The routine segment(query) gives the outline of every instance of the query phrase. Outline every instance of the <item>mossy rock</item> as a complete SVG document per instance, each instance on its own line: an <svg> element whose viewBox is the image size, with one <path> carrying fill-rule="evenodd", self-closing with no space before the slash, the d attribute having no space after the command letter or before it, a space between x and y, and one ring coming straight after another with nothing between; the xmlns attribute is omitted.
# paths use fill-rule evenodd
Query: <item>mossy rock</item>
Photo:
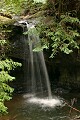
<svg viewBox="0 0 80 120"><path fill-rule="evenodd" d="M14 19L10 19L10 18L4 16L0 16L0 26L5 25L9 25L14 23L16 21Z"/></svg>

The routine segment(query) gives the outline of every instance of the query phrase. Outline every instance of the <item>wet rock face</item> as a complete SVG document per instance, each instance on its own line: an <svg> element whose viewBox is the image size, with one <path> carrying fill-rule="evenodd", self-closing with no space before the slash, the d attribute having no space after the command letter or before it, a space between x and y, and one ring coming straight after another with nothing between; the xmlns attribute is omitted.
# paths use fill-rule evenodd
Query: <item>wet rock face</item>
<svg viewBox="0 0 80 120"><path fill-rule="evenodd" d="M25 33L23 32L28 30L26 29L25 25L22 25L22 26L16 23L17 24L11 25L13 26L8 26L11 30L11 32L9 36L9 40L11 44L11 51L9 55L11 57L20 59L24 59L24 54L26 43L25 45L25 40L27 40L27 35L22 34Z"/></svg>
<svg viewBox="0 0 80 120"><path fill-rule="evenodd" d="M80 63L77 58L77 56L76 58L77 54L73 54L73 56L67 55L63 56L65 55L60 55L63 57L59 57L59 55L53 59L54 60L50 62L49 60L49 64L47 63L48 68L49 66L48 72L49 70L49 74L51 81L51 86L54 87L52 86L57 85L60 89L61 87L64 88L76 90L80 90ZM58 91L59 90L55 91L58 92L62 93L62 90Z"/></svg>
<svg viewBox="0 0 80 120"><path fill-rule="evenodd" d="M66 66L62 68L61 67L60 76L60 80L59 81L61 85L62 83L62 85L74 88L79 88L80 86L80 65L76 65L76 62L75 64L69 65L66 67Z"/></svg>
<svg viewBox="0 0 80 120"><path fill-rule="evenodd" d="M12 38L10 39L13 39L18 36L20 35L20 37L23 33L23 28L21 26L17 26L13 25L12 28L12 32L11 36ZM16 41L15 39L14 41Z"/></svg>
<svg viewBox="0 0 80 120"><path fill-rule="evenodd" d="M24 32L27 32L28 28L26 28L36 24L36 20L32 19L34 20L27 20L27 21L25 20L21 20L14 23L14 25L8 27L11 27L12 32L11 33L9 39L11 43L11 51L10 56L14 58L25 59L24 57L26 55L23 54L26 54L27 57L28 55L28 53L24 51L28 51L28 46L29 42L28 44L28 38L27 40L28 36L26 33L24 36ZM28 27L27 25L28 23Z"/></svg>

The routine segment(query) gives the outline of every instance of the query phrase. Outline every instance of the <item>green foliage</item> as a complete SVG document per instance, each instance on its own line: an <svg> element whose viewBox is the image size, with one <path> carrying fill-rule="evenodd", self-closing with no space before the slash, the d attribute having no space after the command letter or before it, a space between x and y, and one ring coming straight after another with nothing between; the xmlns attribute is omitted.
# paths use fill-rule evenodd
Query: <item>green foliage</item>
<svg viewBox="0 0 80 120"><path fill-rule="evenodd" d="M14 62L11 60L5 59L7 60L1 60L0 63L0 114L4 114L7 113L7 107L5 107L4 102L10 100L12 97L12 93L14 89L9 86L8 83L10 81L12 81L16 78L9 75L9 71L12 70L18 66L21 66L21 64L16 62Z"/></svg>
<svg viewBox="0 0 80 120"><path fill-rule="evenodd" d="M59 23L64 23L62 22L67 23L67 22L72 24L74 23L75 24L76 23L80 23L79 19L74 17L70 17L69 15L61 15L60 18L61 18L61 22Z"/></svg>
<svg viewBox="0 0 80 120"><path fill-rule="evenodd" d="M12 81L16 78L9 75L9 71L17 67L17 66L21 66L21 64L16 62L14 62L11 60L5 59L7 60L1 60L0 63L0 106L1 104L0 109L0 114L3 113L7 113L6 109L7 111L7 107L5 107L4 103L7 99L7 101L11 99L12 97L11 98L11 93L12 93L14 89L9 86L8 83L10 81Z"/></svg>
<svg viewBox="0 0 80 120"><path fill-rule="evenodd" d="M2 32L3 30L2 28L2 30L0 34L1 34L0 39L1 39L0 42L0 115L3 114L7 113L7 108L4 103L12 98L12 93L14 89L9 86L8 83L9 82L14 80L16 78L14 77L13 77L9 74L12 69L13 71L16 67L21 66L21 64L17 62L12 61L14 60L8 59L6 57L6 52L8 49L9 44L6 39L5 41L4 39L5 35L3 33L5 32Z"/></svg>
<svg viewBox="0 0 80 120"><path fill-rule="evenodd" d="M43 45L38 48L36 46L35 50L39 50L37 51L44 49L44 48L49 49L49 48L52 49L52 52L50 57L53 58L58 52L62 52L66 54L68 54L72 53L74 49L79 49L79 46L77 40L79 36L80 38L79 30L78 32L78 27L77 27L80 23L79 19L77 18L72 17L68 15L61 15L61 17L60 21L56 21L56 19L54 19L53 23L51 25L47 25L43 24L38 25L38 30L40 31L40 35L42 44L40 45Z"/></svg>
<svg viewBox="0 0 80 120"><path fill-rule="evenodd" d="M46 2L46 0L1 0L0 3L0 12L3 13L8 14L6 15L10 14L13 15L11 14L16 15L14 14L18 15L22 14L20 13L25 14L25 10L27 15L29 11L30 14L31 13L35 13L36 11L36 10L40 9L41 5L38 4L42 3L40 4L45 4Z"/></svg>
<svg viewBox="0 0 80 120"><path fill-rule="evenodd" d="M39 31L35 28L37 27L32 26L34 27L29 28L28 31L23 33L24 35L28 34L28 36L33 36L32 39L33 37L32 41L31 39L29 44L32 44L33 42L34 45L33 52L36 52L43 51L44 48L48 49L48 44L46 42L45 45L42 39L42 43L40 40L40 42L35 39L39 39ZM36 44L34 44L34 43L35 43Z"/></svg>
<svg viewBox="0 0 80 120"><path fill-rule="evenodd" d="M6 68L7 71L14 70L14 68L18 67L16 66L21 66L21 64L17 62L13 62L13 60L9 59L11 60L7 59L5 60L1 60L0 63L0 69L4 71Z"/></svg>
<svg viewBox="0 0 80 120"><path fill-rule="evenodd" d="M1 39L3 40L0 40L0 49L1 47L0 54L0 60L4 58L5 58L7 52L9 51L10 45L8 41L3 39L4 34Z"/></svg>
<svg viewBox="0 0 80 120"><path fill-rule="evenodd" d="M42 49L48 49L48 48L47 44L41 45L43 46L39 45L41 43L38 43L33 50L33 52L39 52L44 50Z"/></svg>
<svg viewBox="0 0 80 120"><path fill-rule="evenodd" d="M15 77L11 77L8 73L7 71L1 71L0 74L0 80L1 82L5 82L6 80L6 82L11 81L14 79L15 79Z"/></svg>
<svg viewBox="0 0 80 120"><path fill-rule="evenodd" d="M0 40L0 45L2 46L7 43L6 40Z"/></svg>
<svg viewBox="0 0 80 120"><path fill-rule="evenodd" d="M19 14L20 13L22 9L21 6L23 2L24 1L26 0L1 0L0 3L0 9L1 7L0 12L3 12L9 14Z"/></svg>
<svg viewBox="0 0 80 120"><path fill-rule="evenodd" d="M7 101L11 99L12 97L11 96L12 94L10 93L12 93L14 89L9 86L8 83L10 81L12 81L16 78L9 75L9 71L12 70L18 66L21 66L21 64L17 62L13 62L12 60L7 59L5 60L1 60L0 63L0 114L5 113L7 113L7 107L5 107L4 103L7 99Z"/></svg>
<svg viewBox="0 0 80 120"><path fill-rule="evenodd" d="M4 106L4 102L0 102L0 113L7 113L7 107Z"/></svg>

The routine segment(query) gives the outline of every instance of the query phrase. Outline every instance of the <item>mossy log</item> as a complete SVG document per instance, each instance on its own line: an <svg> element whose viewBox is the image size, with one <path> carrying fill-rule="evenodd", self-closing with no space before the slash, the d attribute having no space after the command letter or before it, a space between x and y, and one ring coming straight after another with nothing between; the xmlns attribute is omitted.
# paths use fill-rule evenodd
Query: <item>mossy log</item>
<svg viewBox="0 0 80 120"><path fill-rule="evenodd" d="M15 21L16 20L3 16L0 15L0 26L5 25L9 24L7 25L9 25L14 23Z"/></svg>

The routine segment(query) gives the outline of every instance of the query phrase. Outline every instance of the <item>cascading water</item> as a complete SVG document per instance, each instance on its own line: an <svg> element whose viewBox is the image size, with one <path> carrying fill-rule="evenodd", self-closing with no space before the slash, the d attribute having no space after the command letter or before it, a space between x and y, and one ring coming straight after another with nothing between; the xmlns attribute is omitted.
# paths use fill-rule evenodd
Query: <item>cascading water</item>
<svg viewBox="0 0 80 120"><path fill-rule="evenodd" d="M28 30L28 37L27 41L29 42L27 42L29 46L28 49L29 56L28 57L29 57L27 62L29 63L28 69L26 69L30 71L28 73L30 76L29 80L30 80L32 84L31 87L31 92L35 94L37 94L39 92L43 94L44 91L47 91L49 99L50 98L52 98L51 90L50 86L49 79L47 71L45 62L44 58L43 51L37 52L33 52L33 50L36 44L40 44L39 34L38 36L37 31L34 25L33 24L29 24L26 22L25 21L26 25L26 26ZM26 50L25 52L27 52ZM27 59L27 55L26 58Z"/></svg>
<svg viewBox="0 0 80 120"><path fill-rule="evenodd" d="M39 36L36 29L34 24L30 23L28 24L27 22L21 21L18 23L21 24L25 23L27 25L25 26L27 31L28 35L26 35L26 31L23 29L25 31L23 31L25 35L23 36L23 40L25 45L24 46L24 56L25 60L24 67L26 68L25 71L24 78L27 82L26 85L27 83L26 87L27 87L28 94L23 97L32 97L28 100L31 104L31 102L34 103L44 104L45 106L49 105L48 106L52 107L56 105L59 105L60 104L60 100L56 98L54 100L52 97L51 89L48 75L45 62L44 58L43 51L38 52L34 52L33 49L34 49L36 45L41 45L40 41ZM30 95L32 96L29 96ZM48 98L45 98L46 97Z"/></svg>

